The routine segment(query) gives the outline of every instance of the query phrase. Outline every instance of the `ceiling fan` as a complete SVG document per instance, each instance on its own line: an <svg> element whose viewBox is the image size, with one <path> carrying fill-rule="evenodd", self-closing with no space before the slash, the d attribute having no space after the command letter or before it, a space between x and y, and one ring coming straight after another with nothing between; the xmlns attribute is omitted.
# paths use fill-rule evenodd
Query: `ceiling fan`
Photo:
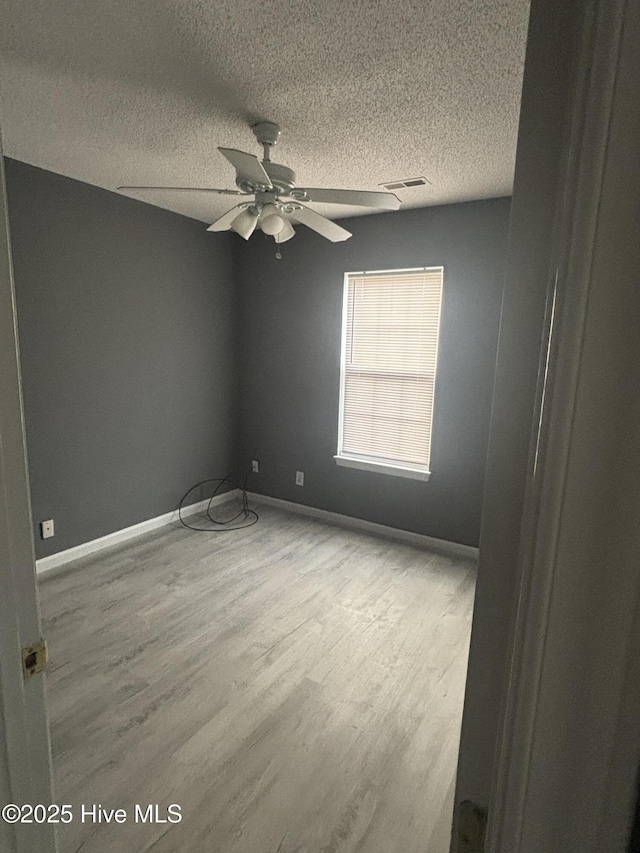
<svg viewBox="0 0 640 853"><path fill-rule="evenodd" d="M291 222L303 224L333 242L343 241L352 236L350 232L308 207L303 202L316 202L340 204L395 210L400 207L400 201L393 193L369 191L296 187L296 175L290 168L270 161L270 149L277 144L281 132L277 123L261 121L251 126L256 139L263 148L262 162L253 154L222 147L217 148L236 170L236 190L186 187L118 187L119 191L148 191L205 192L238 196L247 198L216 220L207 230L212 231L233 230L247 241L257 226L279 244L291 239L296 234Z"/></svg>

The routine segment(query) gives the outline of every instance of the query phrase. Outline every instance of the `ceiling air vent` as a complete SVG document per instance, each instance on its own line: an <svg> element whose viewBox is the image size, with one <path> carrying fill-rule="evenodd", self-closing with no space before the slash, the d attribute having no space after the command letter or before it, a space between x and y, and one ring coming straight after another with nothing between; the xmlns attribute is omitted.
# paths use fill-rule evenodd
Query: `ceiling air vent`
<svg viewBox="0 0 640 853"><path fill-rule="evenodd" d="M394 181L387 183L379 184L380 187L390 191L407 188L412 188L431 184L425 177L417 177L398 181Z"/></svg>

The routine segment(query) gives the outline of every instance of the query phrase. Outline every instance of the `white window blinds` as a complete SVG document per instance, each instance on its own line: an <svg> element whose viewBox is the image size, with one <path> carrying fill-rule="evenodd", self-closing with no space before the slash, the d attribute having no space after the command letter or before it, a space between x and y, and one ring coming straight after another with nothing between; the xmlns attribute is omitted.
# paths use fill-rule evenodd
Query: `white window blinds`
<svg viewBox="0 0 640 853"><path fill-rule="evenodd" d="M345 289L342 368L338 457L350 457L421 472L429 472L434 391L443 279L443 267L346 275Z"/></svg>

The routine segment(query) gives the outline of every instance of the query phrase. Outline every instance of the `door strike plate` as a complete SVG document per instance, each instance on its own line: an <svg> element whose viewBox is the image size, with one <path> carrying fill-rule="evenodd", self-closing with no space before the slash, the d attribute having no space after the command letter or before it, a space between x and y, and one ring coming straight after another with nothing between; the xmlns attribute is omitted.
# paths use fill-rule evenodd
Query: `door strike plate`
<svg viewBox="0 0 640 853"><path fill-rule="evenodd" d="M48 661L48 649L46 641L42 639L34 644L22 650L23 672L24 677L27 678L39 673L45 669Z"/></svg>

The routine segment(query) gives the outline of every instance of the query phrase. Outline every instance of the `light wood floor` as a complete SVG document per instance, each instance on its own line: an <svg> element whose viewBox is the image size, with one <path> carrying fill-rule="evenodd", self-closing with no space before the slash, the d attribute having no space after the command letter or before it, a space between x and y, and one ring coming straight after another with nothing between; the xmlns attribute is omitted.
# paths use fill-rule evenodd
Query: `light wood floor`
<svg viewBox="0 0 640 853"><path fill-rule="evenodd" d="M73 568L40 581L44 632L50 643L51 663L47 680L57 801L74 805L76 818L58 834L63 853L432 853L447 853L475 576L473 564L260 506L260 523L242 532L209 535L171 527L77 562ZM183 817L181 824L135 824L132 813L135 804L181 804ZM77 815L80 803L126 808L131 815L125 825L81 823Z"/></svg>

